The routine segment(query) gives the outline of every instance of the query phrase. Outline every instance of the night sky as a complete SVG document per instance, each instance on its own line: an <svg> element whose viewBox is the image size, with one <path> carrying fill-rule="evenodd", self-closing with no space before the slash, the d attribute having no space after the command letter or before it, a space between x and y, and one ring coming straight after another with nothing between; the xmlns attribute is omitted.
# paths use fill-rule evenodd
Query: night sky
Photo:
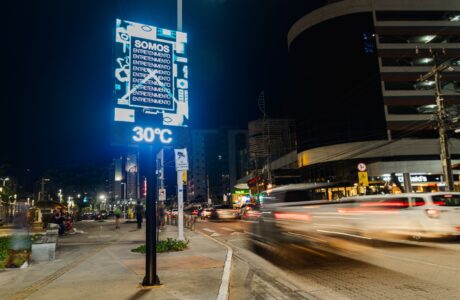
<svg viewBox="0 0 460 300"><path fill-rule="evenodd" d="M109 136L112 113L113 69L113 48L115 32L115 19L118 18L176 30L176 0L86 1L10 1L3 10L2 18L6 29L3 33L2 60L2 91L0 117L0 164L9 163L17 170L28 168L38 172L54 167L109 161L120 150L111 146ZM248 121L258 117L257 96L261 90L265 90L269 115L277 117L275 108L287 95L287 31L294 22L306 13L327 2L323 0L184 0L184 31L189 34L189 55L191 128L217 128L223 125L246 129Z"/></svg>

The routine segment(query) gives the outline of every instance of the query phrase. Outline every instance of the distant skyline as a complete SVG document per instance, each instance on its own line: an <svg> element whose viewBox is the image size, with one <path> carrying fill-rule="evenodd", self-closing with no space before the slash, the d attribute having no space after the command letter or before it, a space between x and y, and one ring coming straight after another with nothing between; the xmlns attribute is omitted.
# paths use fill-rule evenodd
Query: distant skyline
<svg viewBox="0 0 460 300"><path fill-rule="evenodd" d="M109 137L113 84L113 47L115 32L115 19L119 18L176 30L176 1L53 1L40 2L32 1L8 3L4 15L7 46L1 50L4 58L4 94L1 98L0 126L1 130L0 164L9 163L16 169L30 168L35 171L42 171L54 167L110 161L112 157L124 150L111 147ZM261 90L265 90L268 114L276 117L276 102L282 101L285 93L288 70L287 57L287 32L290 26L303 15L327 1L322 0L312 1L297 0L293 1L269 0L184 0L183 30L189 34L189 52L191 129L230 126L237 128L246 128L247 122L260 116L257 106L257 96Z"/></svg>

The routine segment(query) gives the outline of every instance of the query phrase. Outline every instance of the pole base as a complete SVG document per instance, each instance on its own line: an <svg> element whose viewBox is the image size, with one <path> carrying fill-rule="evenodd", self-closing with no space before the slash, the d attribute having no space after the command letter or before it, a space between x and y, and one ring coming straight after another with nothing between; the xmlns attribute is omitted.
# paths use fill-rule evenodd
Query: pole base
<svg viewBox="0 0 460 300"><path fill-rule="evenodd" d="M144 278L141 285L142 288L148 288L161 287L162 285L158 276L159 275L155 275L152 283L150 279L149 281L149 278L145 277Z"/></svg>

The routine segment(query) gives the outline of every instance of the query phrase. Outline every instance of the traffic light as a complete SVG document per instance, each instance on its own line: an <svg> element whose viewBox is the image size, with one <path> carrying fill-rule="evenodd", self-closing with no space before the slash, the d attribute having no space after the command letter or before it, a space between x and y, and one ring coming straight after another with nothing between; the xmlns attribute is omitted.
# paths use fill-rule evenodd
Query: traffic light
<svg viewBox="0 0 460 300"><path fill-rule="evenodd" d="M83 203L87 203L88 202L88 198L86 195L83 199Z"/></svg>

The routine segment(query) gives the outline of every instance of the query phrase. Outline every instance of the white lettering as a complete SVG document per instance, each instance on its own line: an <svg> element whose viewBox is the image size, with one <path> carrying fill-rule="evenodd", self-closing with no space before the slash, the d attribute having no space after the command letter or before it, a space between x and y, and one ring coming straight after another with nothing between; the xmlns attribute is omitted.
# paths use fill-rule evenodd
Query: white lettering
<svg viewBox="0 0 460 300"><path fill-rule="evenodd" d="M136 48L140 48L145 49L157 51L166 53L170 53L170 45L157 44L159 43L145 41L135 40L134 45Z"/></svg>
<svg viewBox="0 0 460 300"><path fill-rule="evenodd" d="M137 126L133 128L133 132L136 134L132 137L135 142L143 142L150 143L154 142L156 134L160 138L160 142L164 144L168 144L172 142L172 131L169 129L164 129L148 127L144 128L139 126Z"/></svg>

